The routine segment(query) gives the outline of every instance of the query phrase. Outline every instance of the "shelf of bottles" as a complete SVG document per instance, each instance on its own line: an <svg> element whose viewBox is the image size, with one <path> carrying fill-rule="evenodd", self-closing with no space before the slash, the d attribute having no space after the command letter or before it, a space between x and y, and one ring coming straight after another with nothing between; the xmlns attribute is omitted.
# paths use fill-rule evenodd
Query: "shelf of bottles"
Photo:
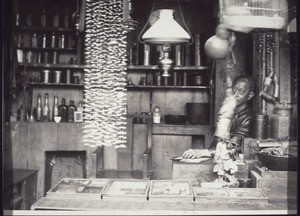
<svg viewBox="0 0 300 216"><path fill-rule="evenodd" d="M52 86L55 87L83 87L83 69L88 67L80 64L80 61L77 57L79 51L77 48L78 36L76 30L76 25L78 25L78 9L76 1L39 1L29 0L27 1L15 0L15 14L12 20L15 24L13 29L17 55L18 67L25 72L27 86L32 87Z"/></svg>
<svg viewBox="0 0 300 216"><path fill-rule="evenodd" d="M200 55L200 37L198 33L194 35L194 43L189 45L171 45L170 50L170 56L173 62L173 65L171 69L168 73L169 76L163 76L164 74L158 64L159 59L163 58L162 46L148 45L144 44L139 50L143 50L143 52L137 52L137 43L132 43L128 45L128 56L127 63L128 61L127 72L127 90L156 90L165 89L176 90L174 89L183 90L209 90L211 85L210 80L210 69L208 66L204 66L203 62L207 62L203 55Z"/></svg>
<svg viewBox="0 0 300 216"><path fill-rule="evenodd" d="M37 95L37 102L36 106L33 106L26 111L24 107L25 106L21 106L17 113L16 121L31 122L53 122L60 123L64 122L71 123L78 123L82 122L83 112L83 102L80 100L76 106L73 99L69 99L68 105L66 98L62 98L60 103L58 100L58 96L54 96L50 100L54 103L50 105L49 100L50 102L49 94L45 93L42 97L41 93Z"/></svg>

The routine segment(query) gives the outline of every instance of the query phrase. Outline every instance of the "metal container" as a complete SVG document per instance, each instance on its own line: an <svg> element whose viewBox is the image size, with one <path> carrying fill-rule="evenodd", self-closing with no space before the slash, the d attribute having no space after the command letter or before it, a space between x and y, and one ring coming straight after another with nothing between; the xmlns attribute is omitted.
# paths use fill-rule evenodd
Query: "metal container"
<svg viewBox="0 0 300 216"><path fill-rule="evenodd" d="M54 71L53 83L61 83L61 77L62 71L56 70L58 71Z"/></svg>
<svg viewBox="0 0 300 216"><path fill-rule="evenodd" d="M51 71L49 70L43 70L42 73L42 82L45 83L49 83L50 81L50 75Z"/></svg>
<svg viewBox="0 0 300 216"><path fill-rule="evenodd" d="M72 70L68 69L66 71L66 83L69 84L71 83L71 71Z"/></svg>
<svg viewBox="0 0 300 216"><path fill-rule="evenodd" d="M252 127L252 137L256 139L267 139L268 137L269 120L269 116L267 115L256 114L254 117Z"/></svg>

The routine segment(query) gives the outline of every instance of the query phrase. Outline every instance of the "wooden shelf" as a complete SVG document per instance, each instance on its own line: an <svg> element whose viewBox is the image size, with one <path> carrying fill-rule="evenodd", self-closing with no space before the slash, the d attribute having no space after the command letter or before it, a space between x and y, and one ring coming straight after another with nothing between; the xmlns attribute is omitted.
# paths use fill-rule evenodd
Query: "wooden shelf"
<svg viewBox="0 0 300 216"><path fill-rule="evenodd" d="M77 50L78 49L72 48L53 48L45 47L47 48L31 47L17 47L17 49L26 50L41 51L53 51L68 52L76 52Z"/></svg>
<svg viewBox="0 0 300 216"><path fill-rule="evenodd" d="M207 70L210 68L206 66L175 66L170 70L173 71L181 71L185 72L192 71L198 71ZM160 69L158 65L151 65L147 66L141 65L134 66L136 65L130 65L126 67L128 68L126 69L133 71L139 71L141 70L148 71L146 70L151 71L158 70Z"/></svg>
<svg viewBox="0 0 300 216"><path fill-rule="evenodd" d="M63 83L41 83L29 82L26 84L30 87L58 87L69 88L67 87L72 88L82 88L84 87L83 84L75 84L69 83L71 84Z"/></svg>
<svg viewBox="0 0 300 216"><path fill-rule="evenodd" d="M32 32L54 32L71 33L75 33L76 31L75 29L69 28L63 28L47 27L30 26L16 26L14 29L14 31L25 32L23 31Z"/></svg>
<svg viewBox="0 0 300 216"><path fill-rule="evenodd" d="M89 69L93 68L93 67L86 65L70 64L49 64L27 63L19 63L18 62L19 66L23 67L36 68L42 68L49 69L53 68L70 69Z"/></svg>
<svg viewBox="0 0 300 216"><path fill-rule="evenodd" d="M142 85L129 85L125 87L128 89L140 89L138 90L143 89L205 89L209 90L211 88L208 86L158 86Z"/></svg>

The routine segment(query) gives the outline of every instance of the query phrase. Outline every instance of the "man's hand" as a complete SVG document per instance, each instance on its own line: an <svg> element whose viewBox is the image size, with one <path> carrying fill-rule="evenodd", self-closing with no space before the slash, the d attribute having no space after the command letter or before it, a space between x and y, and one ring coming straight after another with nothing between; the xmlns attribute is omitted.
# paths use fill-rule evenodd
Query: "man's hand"
<svg viewBox="0 0 300 216"><path fill-rule="evenodd" d="M215 150L201 149L190 149L186 151L183 154L183 158L190 159L206 157L212 157L212 156L215 152Z"/></svg>
<svg viewBox="0 0 300 216"><path fill-rule="evenodd" d="M192 159L196 158L196 151L192 149L190 149L186 151L183 153L183 158L192 158Z"/></svg>

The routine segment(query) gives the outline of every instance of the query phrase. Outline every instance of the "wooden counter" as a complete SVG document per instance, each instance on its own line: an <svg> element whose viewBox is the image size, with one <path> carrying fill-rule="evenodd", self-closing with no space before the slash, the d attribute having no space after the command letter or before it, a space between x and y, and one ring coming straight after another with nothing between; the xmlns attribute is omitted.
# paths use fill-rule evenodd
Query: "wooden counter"
<svg viewBox="0 0 300 216"><path fill-rule="evenodd" d="M261 212L265 211L271 214L275 212L280 213L287 213L287 210L291 211L296 209L296 205L287 207L286 204L282 204L262 203L258 204L249 202L233 203L226 202L222 203L197 203L192 201L190 202L157 202L142 201L136 202L129 202L111 201L84 199L71 199L43 197L34 204L31 209L34 210L66 210L95 211L100 212L105 214L109 213L120 214L161 214L169 214L167 215L175 214L180 215L193 214L197 215L202 214L209 214L214 213L224 214L225 210L227 215L233 212L243 214L242 212L257 211Z"/></svg>

